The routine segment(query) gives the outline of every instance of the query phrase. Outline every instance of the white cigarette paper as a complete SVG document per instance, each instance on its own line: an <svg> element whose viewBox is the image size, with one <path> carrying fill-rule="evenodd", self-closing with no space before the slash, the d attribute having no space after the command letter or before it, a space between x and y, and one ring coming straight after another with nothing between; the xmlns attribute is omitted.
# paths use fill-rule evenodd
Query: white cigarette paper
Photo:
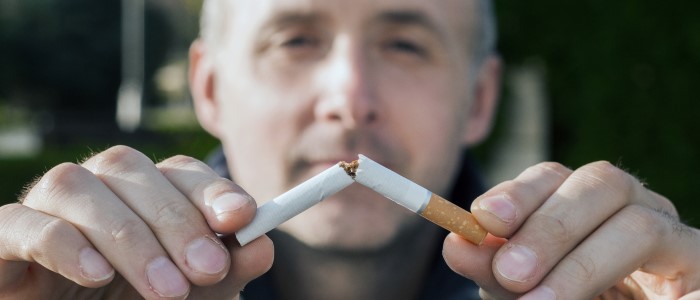
<svg viewBox="0 0 700 300"><path fill-rule="evenodd" d="M387 168L379 164L360 153L359 158L359 167L356 172L355 181L371 189L397 203L416 213L421 213L429 201L432 193L428 190Z"/></svg>
<svg viewBox="0 0 700 300"><path fill-rule="evenodd" d="M363 155L359 155L359 166L356 171L354 179L359 183L368 187L436 224L459 235L477 245L481 244L487 233L477 222L475 218L467 211L383 166L377 163Z"/></svg>
<svg viewBox="0 0 700 300"><path fill-rule="evenodd" d="M329 168L288 191L258 207L256 215L252 222L237 232L235 235L241 246L245 245L280 225L281 224L314 205L320 202L325 198L336 193L350 185L354 182L344 169L338 165L334 165Z"/></svg>

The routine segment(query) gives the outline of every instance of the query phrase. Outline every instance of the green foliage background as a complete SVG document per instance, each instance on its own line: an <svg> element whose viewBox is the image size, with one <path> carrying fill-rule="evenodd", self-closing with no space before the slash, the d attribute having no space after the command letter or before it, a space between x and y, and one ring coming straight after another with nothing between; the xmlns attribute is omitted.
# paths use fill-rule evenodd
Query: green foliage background
<svg viewBox="0 0 700 300"><path fill-rule="evenodd" d="M546 67L548 94L550 98L552 125L552 158L574 168L594 160L608 160L622 166L646 182L650 188L670 198L677 206L684 220L696 226L700 225L700 204L694 195L700 167L700 122L697 116L700 108L697 88L700 77L700 2L688 2L664 5L651 1L622 0L575 2L549 1L528 2L520 1L501 1L497 3L501 36L500 48L506 61L516 65L534 57L541 60Z"/></svg>
<svg viewBox="0 0 700 300"><path fill-rule="evenodd" d="M498 1L496 5L500 30L499 47L507 66L517 66L532 60L540 62L546 71L547 88L551 117L552 159L574 168L595 160L607 160L619 164L646 181L651 188L675 202L684 220L696 226L700 225L700 203L693 197L699 172L700 126L696 117L699 107L696 88L700 73L700 2L662 4L651 1L632 0L572 2L544 0L535 2L517 1ZM111 110L118 69L118 58L114 51L118 51L118 7L116 0L94 1L70 0L26 0L22 18L0 17L0 104L9 102L17 87L46 94L62 95L62 105L93 106ZM49 141L40 157L29 159L0 159L0 203L14 201L23 184L62 161L75 161L93 151L117 144L127 144L138 148L156 159L179 153L201 157L217 143L201 131L148 133L159 136L124 135L108 140L76 137L67 142ZM170 44L177 48L195 36L194 22L180 23L172 37L158 32L147 35L155 46ZM196 18L200 0L182 0L189 18ZM61 106L56 102L40 102L31 105ZM32 60L34 54L42 63ZM84 64L76 66L76 58Z"/></svg>

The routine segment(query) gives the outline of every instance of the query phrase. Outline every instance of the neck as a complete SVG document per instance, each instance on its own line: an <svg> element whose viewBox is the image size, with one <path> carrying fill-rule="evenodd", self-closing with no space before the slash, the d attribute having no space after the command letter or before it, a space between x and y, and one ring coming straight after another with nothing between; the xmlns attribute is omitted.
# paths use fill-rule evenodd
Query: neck
<svg viewBox="0 0 700 300"><path fill-rule="evenodd" d="M417 299L429 269L434 259L435 244L441 236L440 229L422 219L414 228L406 229L386 245L378 249L364 250L332 250L311 248L283 232L271 232L270 236L276 244L275 266L272 270L272 277L282 299L288 300L305 299Z"/></svg>

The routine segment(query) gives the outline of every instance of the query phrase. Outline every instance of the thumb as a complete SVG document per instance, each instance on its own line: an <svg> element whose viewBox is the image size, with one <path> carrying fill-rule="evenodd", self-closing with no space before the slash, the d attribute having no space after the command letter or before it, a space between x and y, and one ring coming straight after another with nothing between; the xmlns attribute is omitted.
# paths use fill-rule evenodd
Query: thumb
<svg viewBox="0 0 700 300"><path fill-rule="evenodd" d="M231 266L227 275L223 280L216 284L211 286L202 286L194 288L190 294L190 299L239 299L237 295L241 292L248 283L268 271L272 265L274 254L274 249L272 241L265 235L260 237L243 247L239 246L235 236L231 235L222 238L222 240L228 247L231 254Z"/></svg>
<svg viewBox="0 0 700 300"><path fill-rule="evenodd" d="M224 281L228 281L228 286L234 286L237 290L242 290L247 283L267 272L272 266L274 255L274 247L272 242L265 234L245 246L239 246L235 236L229 236L224 241L231 245L230 250L232 254L232 263L228 278Z"/></svg>
<svg viewBox="0 0 700 300"><path fill-rule="evenodd" d="M443 257L450 268L457 273L476 282L481 288L482 297L489 298L488 296L496 299L511 298L515 298L516 294L511 293L500 286L493 273L492 261L495 254L498 250L507 240L488 234L481 245L475 245L468 241L451 232L446 238L443 245ZM482 294L486 291L487 295Z"/></svg>

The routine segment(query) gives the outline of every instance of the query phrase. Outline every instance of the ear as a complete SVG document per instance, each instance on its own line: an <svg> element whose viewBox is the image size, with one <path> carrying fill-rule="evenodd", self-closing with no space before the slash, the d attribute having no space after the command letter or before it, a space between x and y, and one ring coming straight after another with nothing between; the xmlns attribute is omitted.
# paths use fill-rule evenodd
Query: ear
<svg viewBox="0 0 700 300"><path fill-rule="evenodd" d="M213 136L218 137L219 131L219 123L220 119L218 105L215 96L215 70L213 64L212 53L207 50L205 43L200 39L196 39L190 47L189 56L190 61L188 78L193 99L196 115L201 126Z"/></svg>
<svg viewBox="0 0 700 300"><path fill-rule="evenodd" d="M473 101L469 110L469 116L465 124L463 140L466 146L471 146L477 144L487 137L491 130L495 111L500 93L502 62L498 55L493 54L486 59L478 73L473 92Z"/></svg>

